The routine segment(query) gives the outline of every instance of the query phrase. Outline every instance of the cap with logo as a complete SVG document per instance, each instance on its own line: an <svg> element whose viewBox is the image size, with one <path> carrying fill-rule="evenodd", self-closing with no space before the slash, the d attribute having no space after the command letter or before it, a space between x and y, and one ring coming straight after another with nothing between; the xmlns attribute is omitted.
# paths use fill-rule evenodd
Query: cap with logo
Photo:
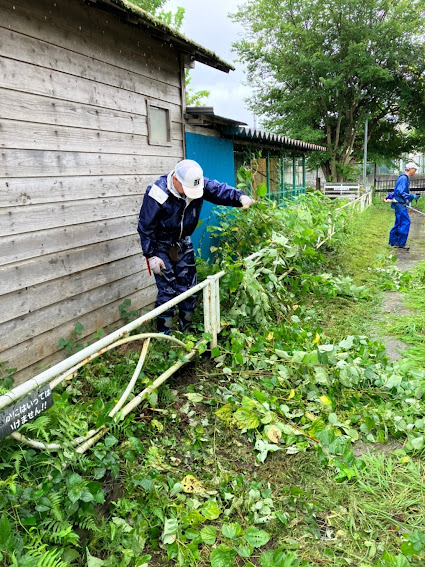
<svg viewBox="0 0 425 567"><path fill-rule="evenodd" d="M418 165L413 162L408 162L407 164L406 162L405 170L411 169L415 169L417 170L419 169Z"/></svg>
<svg viewBox="0 0 425 567"><path fill-rule="evenodd" d="M204 185L203 170L197 162L193 160L186 159L181 161L176 165L174 173L178 180L182 185L185 195L191 199L197 199L203 197Z"/></svg>

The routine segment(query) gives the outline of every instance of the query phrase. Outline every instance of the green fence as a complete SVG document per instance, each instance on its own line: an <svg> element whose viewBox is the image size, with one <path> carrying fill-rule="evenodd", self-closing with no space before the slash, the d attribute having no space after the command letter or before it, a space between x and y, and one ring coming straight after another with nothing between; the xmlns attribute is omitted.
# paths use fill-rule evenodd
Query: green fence
<svg viewBox="0 0 425 567"><path fill-rule="evenodd" d="M250 147L249 149L237 149L235 152L235 162L236 170L242 166L249 167L252 172L252 184L254 189L259 185L263 183L267 185L267 197L280 203L283 199L293 198L300 194L305 193L305 156L303 155L284 152L272 151Z"/></svg>

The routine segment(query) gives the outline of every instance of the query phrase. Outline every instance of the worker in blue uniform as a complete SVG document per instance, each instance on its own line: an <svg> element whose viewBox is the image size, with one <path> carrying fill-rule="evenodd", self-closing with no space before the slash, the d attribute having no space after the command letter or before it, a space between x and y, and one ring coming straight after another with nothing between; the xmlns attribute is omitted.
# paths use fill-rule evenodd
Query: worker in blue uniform
<svg viewBox="0 0 425 567"><path fill-rule="evenodd" d="M190 238L197 226L202 206L204 200L217 204L248 209L255 201L240 190L223 183L204 177L202 169L198 163L192 160L184 160L179 162L171 172L162 176L147 188L140 211L138 227L143 253L147 260L149 269L153 272L158 290L155 306L157 307L196 285L197 278L193 245ZM179 327L182 332L191 325L197 296L191 296L179 304ZM174 308L170 308L157 318L157 331L169 334L172 328Z"/></svg>
<svg viewBox="0 0 425 567"><path fill-rule="evenodd" d="M394 202L391 203L391 208L395 209L395 223L389 234L389 245L403 249L407 251L411 248L406 245L409 232L411 221L407 210L412 200L419 200L419 195L411 194L409 189L410 181L417 171L419 167L413 162L408 162L405 167L405 172L398 177L394 191Z"/></svg>

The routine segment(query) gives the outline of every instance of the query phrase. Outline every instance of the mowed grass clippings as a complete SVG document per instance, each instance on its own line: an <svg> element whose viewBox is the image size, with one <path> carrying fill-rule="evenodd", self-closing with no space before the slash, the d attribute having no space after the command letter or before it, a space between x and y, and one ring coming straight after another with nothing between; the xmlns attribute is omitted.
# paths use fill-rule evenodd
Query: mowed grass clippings
<svg viewBox="0 0 425 567"><path fill-rule="evenodd" d="M361 472L356 482L336 483L331 470L321 467L314 454L297 455L284 459L278 455L272 455L258 475L262 478L267 478L276 496L276 507L289 516L287 526L275 521L273 533L281 544L296 549L298 556L309 560L312 566L328 565L337 566L352 565L372 566L384 550L396 554L402 542L402 535L415 529L423 531L425 523L424 467L422 462L414 462L409 459L402 460L394 456L371 452L363 456L366 466Z"/></svg>

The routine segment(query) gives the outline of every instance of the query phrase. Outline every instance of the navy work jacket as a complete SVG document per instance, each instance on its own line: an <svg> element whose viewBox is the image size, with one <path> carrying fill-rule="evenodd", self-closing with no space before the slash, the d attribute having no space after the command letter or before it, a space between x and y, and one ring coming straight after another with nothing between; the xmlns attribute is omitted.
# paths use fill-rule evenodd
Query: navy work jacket
<svg viewBox="0 0 425 567"><path fill-rule="evenodd" d="M202 206L204 200L220 205L224 205L236 207L241 207L240 197L245 193L224 183L209 179L204 177L204 192L202 198L189 200L183 196L178 198L168 187L168 183L172 183L172 174L162 176L153 184L147 188L139 215L138 230L140 237L143 254L148 258L155 256L159 246L170 245L178 242L193 233L197 226Z"/></svg>
<svg viewBox="0 0 425 567"><path fill-rule="evenodd" d="M410 179L404 172L398 177L394 191L394 198L398 203L392 203L391 206L393 209L397 209L397 204L403 204L408 205L414 197L410 192L409 188L410 184Z"/></svg>

